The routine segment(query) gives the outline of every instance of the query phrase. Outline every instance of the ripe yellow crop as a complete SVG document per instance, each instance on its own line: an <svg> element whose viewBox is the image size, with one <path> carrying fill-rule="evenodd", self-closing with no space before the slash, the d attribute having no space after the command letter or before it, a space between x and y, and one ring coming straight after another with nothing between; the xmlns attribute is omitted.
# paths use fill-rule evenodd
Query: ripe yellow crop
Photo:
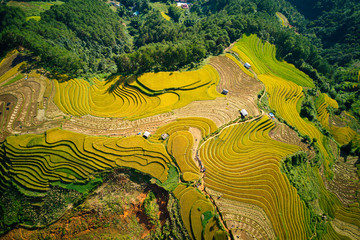
<svg viewBox="0 0 360 240"><path fill-rule="evenodd" d="M3 144L6 151L0 151L1 156L7 157L10 164L5 166L6 163L1 163L0 187L4 187L10 178L14 179L14 183L24 190L25 195L29 191L38 192L42 192L46 191L51 183L59 181L69 183L75 180L85 181L92 175L101 170L110 169L117 167L127 167L139 170L163 182L167 179L168 169L168 165L172 161L163 144L150 143L140 136L136 136L124 138L90 137L82 134L74 133L57 129L47 131L44 135L25 135L8 137Z"/></svg>
<svg viewBox="0 0 360 240"><path fill-rule="evenodd" d="M216 90L216 86L219 81L219 75L211 65L207 65L199 70L188 72L175 72L147 73L141 76L137 79L132 78L127 80L123 77L119 76L114 78L108 82L104 82L93 78L93 85L82 79L73 79L69 81L60 83L56 81L56 94L54 98L55 103L63 112L77 116L90 115L102 117L118 117L132 119L136 119L145 117L170 111L174 109L183 107L193 101L213 99L222 96Z"/></svg>
<svg viewBox="0 0 360 240"><path fill-rule="evenodd" d="M308 223L306 217L306 209L298 196L295 188L291 186L285 175L280 172L279 163L283 157L300 150L299 147L275 141L270 138L268 134L275 126L273 122L268 117L264 117L260 120L242 124L234 125L226 128L215 138L213 138L205 143L200 150L200 156L206 168L206 176L205 183L207 187L223 194L223 198L252 204L256 205L262 208L270 219L276 234L279 238L300 239L306 239L310 231L305 227Z"/></svg>

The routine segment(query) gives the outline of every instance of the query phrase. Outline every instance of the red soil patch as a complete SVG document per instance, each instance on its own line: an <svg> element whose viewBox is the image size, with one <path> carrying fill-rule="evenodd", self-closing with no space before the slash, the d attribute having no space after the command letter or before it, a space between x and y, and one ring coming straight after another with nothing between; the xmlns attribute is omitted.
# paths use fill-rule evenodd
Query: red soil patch
<svg viewBox="0 0 360 240"><path fill-rule="evenodd" d="M21 228L15 229L0 238L3 239L44 239L49 236L52 239L103 239L128 236L131 239L142 239L147 237L157 227L161 227L169 218L169 214L167 210L168 197L168 193L155 185L146 185L134 183L127 178L120 174L112 178L110 182L106 182L101 186L83 203L75 209L71 209L58 221L45 229L29 230ZM161 226L155 226L144 212L143 203L146 198L149 191L155 192L156 200L159 205L159 213Z"/></svg>

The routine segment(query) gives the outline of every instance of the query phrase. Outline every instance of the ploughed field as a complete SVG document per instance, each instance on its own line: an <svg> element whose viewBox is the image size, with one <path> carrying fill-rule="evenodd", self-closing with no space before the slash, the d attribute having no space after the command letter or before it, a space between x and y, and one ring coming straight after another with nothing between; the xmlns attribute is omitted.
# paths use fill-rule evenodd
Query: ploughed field
<svg viewBox="0 0 360 240"><path fill-rule="evenodd" d="M184 237L195 239L226 239L231 235L235 238L278 239L308 239L318 235L322 225L324 238L359 238L360 210L356 197L345 195L346 178L336 176L345 173L353 179L354 168L348 165L331 168L338 157L335 141L342 146L358 136L350 127L338 127L330 121L329 107L338 108L336 101L319 92L315 101L318 122L333 135L334 140L324 135L317 125L300 116L297 107L303 96L303 88L314 88L313 80L292 65L276 59L274 46L252 35L242 37L227 54L210 59L208 64L199 69L186 72L170 72L148 73L138 76L114 76L106 80L95 79L73 79L62 82L48 78L43 72L30 71L22 72L27 65L18 52L11 53L0 62L0 201L8 200L9 189L14 189L25 199L37 199L29 206L36 207L44 206L54 188L59 188L87 195L101 184L103 176L115 170L126 169L147 178L149 183L156 184L170 193L178 204L179 221L174 225L184 227ZM302 198L297 187L281 169L283 159L301 151L308 153L310 162L316 155L323 159L311 168L315 179L317 200L311 203L317 207L311 207ZM34 227L23 213L14 211L15 205L9 202L1 206L0 234L5 234L15 226ZM311 145L300 141L307 134L312 141ZM240 109L246 109L250 115L241 118ZM335 180L341 184L337 188L329 179L335 175ZM68 201L62 211L72 208L73 202ZM252 67L248 70L242 65L247 61ZM226 96L219 93L224 89L230 91ZM146 131L152 133L148 138L141 135ZM270 111L275 114L275 118L267 117ZM357 185L353 183L350 188L352 192ZM291 127L284 127L277 119ZM284 136L292 136L288 143Z"/></svg>

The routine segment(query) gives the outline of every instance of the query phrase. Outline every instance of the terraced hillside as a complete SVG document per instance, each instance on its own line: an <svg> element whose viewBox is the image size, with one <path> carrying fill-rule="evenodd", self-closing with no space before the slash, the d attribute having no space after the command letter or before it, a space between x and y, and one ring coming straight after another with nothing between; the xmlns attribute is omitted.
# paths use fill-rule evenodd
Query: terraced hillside
<svg viewBox="0 0 360 240"><path fill-rule="evenodd" d="M8 137L1 147L1 158L7 160L1 162L1 188L5 189L11 179L22 191L25 195L31 192L40 193L47 191L51 183L68 184L77 182L79 188L89 180L89 177L100 171L117 167L126 167L138 170L158 179L162 182L166 181L171 159L162 144L151 144L141 137L137 136L125 138L91 137L84 135L56 129L45 132L46 133L41 135L30 135L14 136Z"/></svg>
<svg viewBox="0 0 360 240"><path fill-rule="evenodd" d="M244 61L251 62L253 71L257 74L257 76L265 85L269 100L270 107L282 118L290 125L296 127L302 135L307 135L314 139L318 139L315 143L319 148L324 161L323 165L325 170L326 175L331 177L333 173L330 168L334 158L327 138L312 123L301 118L295 107L302 95L302 86L312 87L312 82L308 81L306 77L300 77L305 74L294 68L290 67L286 69L292 69L293 73L288 72L283 68L287 63L278 63L275 61L271 62L270 54L273 54L274 51L270 44L261 42L255 35L251 36L245 36L235 45L234 49ZM359 222L355 219L359 219L359 207L355 206L350 208L345 208L333 193L329 193L324 186L322 180L319 176L318 181L320 192L320 208L327 214L336 219L340 219L343 223L351 228L355 228L359 227ZM284 69L284 72L279 73L279 69ZM278 69L276 64L280 65ZM261 61L267 59L269 61Z"/></svg>
<svg viewBox="0 0 360 240"><path fill-rule="evenodd" d="M194 117L192 118L180 118L173 122L159 128L155 134L150 139L150 141L160 141L162 133L170 135L166 143L168 152L175 158L177 166L180 168L181 176L184 182L200 180L201 175L202 163L199 161L196 150L197 146L200 142L200 139L210 135L215 132L217 128L214 122L205 118ZM198 136L194 133L195 128ZM189 130L193 128L193 131Z"/></svg>
<svg viewBox="0 0 360 240"><path fill-rule="evenodd" d="M2 76L4 80L0 85L0 141L4 140L6 136L13 134L28 133L42 133L47 130L56 127L60 127L65 120L62 115L63 115L57 108L55 104L51 101L54 93L53 82L44 76L34 71L24 74L16 67L12 67L10 66L26 65L26 62L17 63L19 56L17 52L11 54L3 60L0 66L0 72L5 73ZM15 72L12 71L16 68ZM9 77L5 79L5 76Z"/></svg>
<svg viewBox="0 0 360 240"><path fill-rule="evenodd" d="M329 166L334 162L334 158L328 143L328 139L322 134L314 124L300 117L296 107L297 103L303 95L302 87L314 87L312 80L305 74L286 62L279 62L275 57L275 47L267 42L263 42L255 35L245 36L235 44L232 50L237 53L242 60L250 63L254 72L257 74L258 79L262 81L265 85L269 100L270 107L282 118L290 125L295 127L299 130L301 134L310 136L311 139L317 139L317 144L324 160L325 173L329 176L333 175Z"/></svg>
<svg viewBox="0 0 360 240"><path fill-rule="evenodd" d="M121 76L116 77L106 82L103 82L96 79L92 79L93 85L86 81L79 79L75 79L65 82L56 84L56 94L54 100L58 107L65 113L77 116L91 115L101 117L111 117L132 119L136 119L154 115L170 111L177 108L183 107L193 101L200 100L209 100L221 96L216 90L216 86L219 81L219 75L213 67L207 65L200 70L189 72L175 72L147 73L135 79L133 78L127 79Z"/></svg>
<svg viewBox="0 0 360 240"><path fill-rule="evenodd" d="M224 97L206 101L194 101L184 107L173 111L175 116L179 118L190 117L201 117L210 119L219 127L230 122L239 117L239 110L246 108L250 116L256 116L260 114L260 112L257 106L257 95L263 88L261 82L252 77L250 77L242 71L243 66L236 60L231 55L227 54L226 56L220 56L209 58L209 64L215 68L220 77L220 81L216 88L218 92L222 92L223 89L227 89L230 92Z"/></svg>
<svg viewBox="0 0 360 240"><path fill-rule="evenodd" d="M312 79L304 73L298 70L295 66L284 61L277 60L276 55L276 50L275 46L267 42L262 42L255 34L248 36L244 35L235 45L231 50L237 53L242 60L251 64L251 68L254 70L256 74L270 74L293 82L300 86L305 87L313 87L315 86Z"/></svg>
<svg viewBox="0 0 360 240"><path fill-rule="evenodd" d="M349 127L348 126L344 127L339 127L331 123L330 120L328 108L329 106L335 109L339 108L338 107L338 103L334 99L330 98L327 94L321 93L320 93L315 102L316 109L318 114L317 116L319 121L322 125L324 127L330 132L338 143L342 145L348 143L356 136L356 132Z"/></svg>
<svg viewBox="0 0 360 240"><path fill-rule="evenodd" d="M86 194L99 174L119 168L133 169L150 177L151 184L156 184L173 194L179 203L179 214L188 233L192 239L226 239L229 231L235 238L278 239L309 239L317 236L317 227L314 221L325 214L329 219L316 221L325 224L327 231L325 238L359 238L360 212L355 192L349 197L344 189L356 190L358 184L347 184L345 176L334 178L337 184L322 178L320 169L312 168L318 195L314 214L302 200L296 188L291 185L286 175L280 171L280 163L283 158L304 149L311 159L318 148L323 159L326 173L331 176L332 154L328 140L314 124L301 118L296 107L302 96L303 87L314 87L312 80L293 66L275 59L275 46L262 42L253 35L241 39L232 49L238 56L233 53L211 58L208 65L199 70L188 72L172 72L148 73L138 77L115 76L107 81L74 79L66 82L52 80L35 71L23 73L20 66L27 66L23 59L15 61L18 52L11 54L0 63L0 142L0 194L13 185L26 197L35 196L40 202L54 186ZM337 103L326 95L321 94L316 103L320 122L329 129L339 143L348 143L350 134L343 134L344 128L335 128L329 120L328 106L337 107ZM294 126L301 134L317 140L315 149L304 142L288 127L266 116L264 111L258 108L258 100L267 95L270 108L289 125ZM353 166L345 171L338 168L333 171L337 174L345 173L356 177ZM249 112L249 118L241 119L238 111L244 108ZM144 139L141 134L146 130L152 133L148 139ZM244 60L253 66L249 71L243 65ZM218 94L224 89L230 90L226 96ZM327 190L333 190L342 200ZM162 134L169 134L165 140Z"/></svg>
<svg viewBox="0 0 360 240"><path fill-rule="evenodd" d="M85 193L89 187L87 184L94 175L102 171L120 167L132 168L149 175L164 183L168 177L169 167L173 162L162 144L156 143L150 143L140 136L136 136L124 138L93 137L61 130L55 129L48 131L42 135L25 135L8 137L1 147L1 158L7 160L1 163L0 189L4 190L10 184L15 184L22 193L29 196L43 196L51 185L65 187ZM221 238L226 237L226 233L218 227L215 209L209 200L199 191L192 187L188 187L183 191L178 191L183 185L179 185L174 191L175 196L179 199L182 218L188 231L194 239L201 239L203 235L207 238L217 236ZM171 153L178 160L178 164L182 164L175 151ZM193 179L186 179L186 169L184 179L188 181Z"/></svg>
<svg viewBox="0 0 360 240"><path fill-rule="evenodd" d="M187 228L193 239L226 239L227 237L226 233L221 229L219 229L216 218L217 214L214 207L210 201L197 189L183 185L179 185L174 191L174 195L180 201L181 208L180 212L185 226Z"/></svg>
<svg viewBox="0 0 360 240"><path fill-rule="evenodd" d="M219 135L209 140L201 147L200 156L206 169L205 187L221 194L222 206L220 210L223 214L226 222L235 222L231 228L234 234L238 228L252 232L256 238L265 239L273 239L276 235L281 239L306 239L311 232L308 228L309 214L300 199L295 188L291 186L285 175L280 172L279 163L282 158L299 150L299 147L275 141L270 138L268 134L274 127L274 122L267 117L263 117L259 120L246 123L233 125L224 129ZM264 211L270 221L263 220L263 215L260 209ZM246 214L249 210L253 214Z"/></svg>

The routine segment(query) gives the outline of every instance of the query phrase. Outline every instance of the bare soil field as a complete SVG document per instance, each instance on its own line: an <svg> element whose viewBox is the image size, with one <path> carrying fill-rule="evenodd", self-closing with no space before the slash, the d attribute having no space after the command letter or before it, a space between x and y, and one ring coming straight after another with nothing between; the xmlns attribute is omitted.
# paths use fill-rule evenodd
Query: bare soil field
<svg viewBox="0 0 360 240"><path fill-rule="evenodd" d="M272 229L272 225L269 219L263 210L259 207L255 205L250 204L232 200L224 198L221 193L206 187L205 190L212 198L222 214L223 219L226 223L227 227L234 237L234 239L275 239L275 234Z"/></svg>
<svg viewBox="0 0 360 240"><path fill-rule="evenodd" d="M339 199L345 206L350 206L348 205L354 203L359 202L360 194L359 189L360 191L360 182L356 172L357 170L354 164L358 161L358 157L349 157L345 160L342 156L335 162L333 170L334 172L334 178L332 181L328 181L324 176L323 179L324 183L327 189L336 194Z"/></svg>
<svg viewBox="0 0 360 240"><path fill-rule="evenodd" d="M277 123L275 128L271 131L270 131L269 135L272 139L286 143L294 145L296 145L302 148L302 150L308 154L309 159L315 157L315 153L314 149L309 147L309 145L301 141L301 139L296 132L289 127L285 124L281 123L275 119L276 123Z"/></svg>
<svg viewBox="0 0 360 240"><path fill-rule="evenodd" d="M263 86L260 82L244 73L238 65L226 56L218 56L210 59L210 63L218 72L220 76L220 82L217 88L217 92L222 92L223 89L227 89L229 92L226 97L208 101L199 101L193 102L186 106L180 109L174 110L175 117L190 117L194 116L208 118L214 121L218 127L227 123L235 119L240 116L239 110L246 109L250 116L255 116L260 114L257 104L257 94L262 90Z"/></svg>
<svg viewBox="0 0 360 240"><path fill-rule="evenodd" d="M42 76L37 78L33 77L29 77L28 79L22 79L12 84L1 87L0 100L1 110L0 141L4 140L7 135L16 134L37 133L41 133L51 128L60 127L62 122L64 121L63 114L58 110L56 118L47 118L46 113L48 103L50 99L44 97L46 85L45 77ZM39 110L41 111L39 116Z"/></svg>

